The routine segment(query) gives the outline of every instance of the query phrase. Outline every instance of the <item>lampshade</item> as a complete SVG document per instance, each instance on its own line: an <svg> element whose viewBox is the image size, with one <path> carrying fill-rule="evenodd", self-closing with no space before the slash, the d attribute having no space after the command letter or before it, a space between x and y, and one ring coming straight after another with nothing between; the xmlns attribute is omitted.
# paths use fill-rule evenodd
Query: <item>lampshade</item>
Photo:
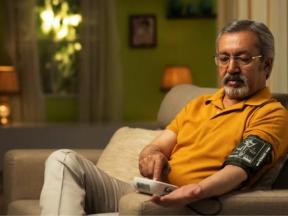
<svg viewBox="0 0 288 216"><path fill-rule="evenodd" d="M1 95L5 95L14 94L19 92L19 86L17 74L14 67L10 66L0 66L0 93Z"/></svg>
<svg viewBox="0 0 288 216"><path fill-rule="evenodd" d="M187 84L192 83L192 79L191 72L190 68L185 66L174 66L170 67L167 67L165 68L161 84L161 90L163 91L167 91L169 90L176 85L181 84Z"/></svg>

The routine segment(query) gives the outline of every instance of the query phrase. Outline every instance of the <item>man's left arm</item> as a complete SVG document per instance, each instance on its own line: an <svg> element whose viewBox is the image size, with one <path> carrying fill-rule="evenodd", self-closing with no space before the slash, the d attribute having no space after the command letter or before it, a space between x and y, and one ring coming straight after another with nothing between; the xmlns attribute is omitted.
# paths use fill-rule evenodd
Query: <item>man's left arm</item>
<svg viewBox="0 0 288 216"><path fill-rule="evenodd" d="M243 182L253 177L266 165L271 163L272 151L272 145L257 136L249 136L242 141L226 159L221 170L199 182L198 184L189 184L178 189L164 197L153 197L154 201L164 205L184 205L198 200L221 195L240 187Z"/></svg>
<svg viewBox="0 0 288 216"><path fill-rule="evenodd" d="M246 180L247 180L248 176L245 170L238 166L230 165L226 165L224 168L217 172L213 175L208 177L197 184L189 184L181 187L167 195L163 196L156 196L152 197L152 200L157 203L164 206L183 206L192 202L210 197L219 196L233 190L237 188Z"/></svg>

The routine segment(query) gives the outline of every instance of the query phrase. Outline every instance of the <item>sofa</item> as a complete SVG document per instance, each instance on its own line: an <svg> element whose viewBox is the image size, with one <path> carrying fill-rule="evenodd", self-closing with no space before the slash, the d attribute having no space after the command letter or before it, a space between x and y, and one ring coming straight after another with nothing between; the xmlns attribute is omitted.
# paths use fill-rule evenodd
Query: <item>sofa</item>
<svg viewBox="0 0 288 216"><path fill-rule="evenodd" d="M255 189L248 191L235 191L222 196L216 199L212 198L194 203L190 208L186 207L177 208L173 207L162 207L150 201L150 196L136 192L125 195L121 198L118 213L111 213L117 215L176 215L187 214L192 215L205 214L209 215L213 214L228 215L288 215L288 192L287 188L288 166L285 159L262 178L259 184ZM138 155L142 148L154 139L157 135L174 117L187 102L197 96L202 94L215 92L216 89L210 88L202 88L188 84L183 84L175 87L167 93L161 103L157 118L159 129L148 129L125 126L118 129L113 135L104 149L74 149L93 162L106 172L124 181L131 182L134 176L139 176L138 165ZM39 215L40 211L39 204L39 198L43 180L45 160L54 149L16 149L6 152L4 160L4 210L7 215ZM272 94L278 100L286 107L288 107L288 94Z"/></svg>

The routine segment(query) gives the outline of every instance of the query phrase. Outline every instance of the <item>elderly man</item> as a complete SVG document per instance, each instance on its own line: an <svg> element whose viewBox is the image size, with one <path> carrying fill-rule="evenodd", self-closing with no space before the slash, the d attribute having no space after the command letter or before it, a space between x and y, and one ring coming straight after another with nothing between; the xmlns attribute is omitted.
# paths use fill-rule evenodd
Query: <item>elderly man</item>
<svg viewBox="0 0 288 216"><path fill-rule="evenodd" d="M220 195L239 188L252 186L264 172L272 166L286 154L288 146L287 137L288 115L284 107L278 102L272 99L269 90L266 86L266 81L271 72L274 55L274 43L272 34L264 24L248 20L234 21L228 25L219 33L216 43L216 50L215 61L218 67L219 76L222 81L223 87L213 95L205 95L190 101L160 135L150 144L144 148L139 157L139 168L142 175L146 177L165 181L180 187L167 195L161 196L153 196L152 200L161 205L185 205L197 200ZM104 173L91 163L70 150L60 150L53 153L46 162L45 180L41 196L42 215L52 215L67 214L80 215L100 212L117 211L118 201L122 195L134 189L129 183L122 182Z"/></svg>
<svg viewBox="0 0 288 216"><path fill-rule="evenodd" d="M268 28L263 24L247 20L233 22L226 27L218 34L215 61L218 67L219 76L224 87L213 95L203 96L191 101L186 106L156 140L145 148L140 155L140 170L143 176L158 179L164 178L168 182L182 187L167 195L160 197L153 197L154 202L164 205L184 205L200 199L220 195L243 186L251 186L261 175L287 152L288 145L286 136L287 132L287 112L279 103L272 99L269 90L266 86L266 81L271 72L274 55L274 44L273 37ZM167 176L162 176L162 170L167 167L171 167Z"/></svg>

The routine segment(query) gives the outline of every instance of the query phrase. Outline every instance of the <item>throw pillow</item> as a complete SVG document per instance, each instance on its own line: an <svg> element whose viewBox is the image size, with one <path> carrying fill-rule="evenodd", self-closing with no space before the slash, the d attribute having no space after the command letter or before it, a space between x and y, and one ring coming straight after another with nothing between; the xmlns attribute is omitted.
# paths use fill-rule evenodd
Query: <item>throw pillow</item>
<svg viewBox="0 0 288 216"><path fill-rule="evenodd" d="M288 189L288 181L287 183L288 175L288 155L286 155L286 157L284 158L286 158L285 162L282 167L279 174L274 182L272 186L272 189Z"/></svg>
<svg viewBox="0 0 288 216"><path fill-rule="evenodd" d="M97 163L98 167L107 173L123 181L129 182L132 181L135 176L140 176L138 165L138 156L141 150L155 138L160 132L160 130L152 130L126 127L122 127L116 131L102 153Z"/></svg>
<svg viewBox="0 0 288 216"><path fill-rule="evenodd" d="M262 176L256 184L254 188L256 190L261 190L272 189L272 187L279 175L282 170L282 169L288 158L287 154L285 157L281 159Z"/></svg>

